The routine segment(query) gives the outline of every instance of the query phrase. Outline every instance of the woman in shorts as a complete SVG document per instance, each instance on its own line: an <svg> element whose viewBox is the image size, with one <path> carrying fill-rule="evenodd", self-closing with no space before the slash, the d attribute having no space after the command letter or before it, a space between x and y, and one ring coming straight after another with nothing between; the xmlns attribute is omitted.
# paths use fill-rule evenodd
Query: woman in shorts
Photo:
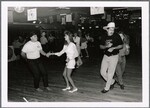
<svg viewBox="0 0 150 108"><path fill-rule="evenodd" d="M64 36L66 42L64 46L63 45L63 49L59 52L55 53L49 53L48 56L51 55L55 55L60 56L65 53L66 53L67 58L66 59L66 65L64 69L63 76L66 82L66 88L65 88L61 90L65 91L69 90L70 93L76 92L78 90L74 83L74 82L71 77L72 71L75 67L76 63L75 58L79 56L76 45L73 43L73 38L72 33L68 32L70 31L66 31L64 32L65 36L65 38Z"/></svg>

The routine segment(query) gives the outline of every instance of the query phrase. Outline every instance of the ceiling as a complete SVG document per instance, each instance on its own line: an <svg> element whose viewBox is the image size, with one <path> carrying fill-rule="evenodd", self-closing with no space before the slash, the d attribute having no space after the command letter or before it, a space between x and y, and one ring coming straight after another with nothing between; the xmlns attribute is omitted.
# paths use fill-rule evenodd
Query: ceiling
<svg viewBox="0 0 150 108"><path fill-rule="evenodd" d="M37 18L42 18L56 15L65 14L63 13L67 14L72 13L74 12L79 13L83 15L90 16L90 7L24 7L24 10L20 13L16 12L15 7L8 7L8 11L10 12L10 11L14 14L8 14L8 17L13 17L13 21L16 22L22 23L27 22L27 10L30 9L37 8ZM106 13L110 13L113 11L111 10L116 10L124 8L128 10L128 11L141 10L141 8L139 7L105 7L104 10L108 12Z"/></svg>
<svg viewBox="0 0 150 108"><path fill-rule="evenodd" d="M72 11L81 12L85 12L83 13L88 12L89 12L90 7L89 9L89 7L63 7L65 8L57 7L25 7L24 10L25 8L24 13L25 15L28 9L37 8L37 13L38 17L43 17L48 16L61 14L66 13L71 13ZM15 11L14 7L9 7L8 10L11 11L15 12Z"/></svg>
<svg viewBox="0 0 150 108"><path fill-rule="evenodd" d="M42 17L54 15L66 13L72 13L70 12L74 11L82 13L89 13L90 11L90 7L63 7L65 8L57 7L36 7L37 9L37 13L38 17ZM116 10L122 8L120 7L106 7L105 10L106 11ZM142 9L139 7L124 7L126 8L130 11ZM25 12L27 12L27 9L36 8L34 7L25 7L24 13ZM14 8L15 7L9 7L8 10L11 11L15 11Z"/></svg>

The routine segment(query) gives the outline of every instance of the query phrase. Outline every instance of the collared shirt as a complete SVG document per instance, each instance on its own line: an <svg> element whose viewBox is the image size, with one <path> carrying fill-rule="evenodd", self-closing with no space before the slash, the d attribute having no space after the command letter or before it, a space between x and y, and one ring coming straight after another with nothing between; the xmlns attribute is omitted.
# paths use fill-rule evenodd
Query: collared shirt
<svg viewBox="0 0 150 108"><path fill-rule="evenodd" d="M36 59L40 57L40 50L42 50L41 43L39 41L35 42L29 41L23 46L22 51L22 52L26 53L28 59Z"/></svg>

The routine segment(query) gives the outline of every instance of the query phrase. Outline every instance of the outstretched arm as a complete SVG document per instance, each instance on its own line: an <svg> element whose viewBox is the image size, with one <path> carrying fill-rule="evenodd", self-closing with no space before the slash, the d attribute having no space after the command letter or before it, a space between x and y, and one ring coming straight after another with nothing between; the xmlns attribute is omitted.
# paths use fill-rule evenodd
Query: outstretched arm
<svg viewBox="0 0 150 108"><path fill-rule="evenodd" d="M45 56L46 56L46 53L42 50L40 50L40 53Z"/></svg>
<svg viewBox="0 0 150 108"><path fill-rule="evenodd" d="M59 52L54 53L54 55L60 56L65 53L65 51L67 47L67 46L64 45L63 49Z"/></svg>
<svg viewBox="0 0 150 108"><path fill-rule="evenodd" d="M21 55L23 58L26 58L26 52L25 54L22 50Z"/></svg>

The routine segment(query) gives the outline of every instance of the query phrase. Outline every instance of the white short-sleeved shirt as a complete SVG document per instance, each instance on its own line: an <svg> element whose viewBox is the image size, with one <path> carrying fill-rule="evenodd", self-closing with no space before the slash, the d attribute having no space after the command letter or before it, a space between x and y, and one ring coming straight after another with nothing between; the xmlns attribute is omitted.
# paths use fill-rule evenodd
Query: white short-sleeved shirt
<svg viewBox="0 0 150 108"><path fill-rule="evenodd" d="M40 50L42 50L41 43L39 41L35 42L29 41L23 46L22 51L22 52L26 53L28 59L36 59L40 57Z"/></svg>
<svg viewBox="0 0 150 108"><path fill-rule="evenodd" d="M66 53L67 57L69 60L66 64L67 68L71 69L75 68L75 58L79 56L79 53L78 53L76 45L73 43L71 41L69 45L64 45L63 49L59 52L54 54L60 56L64 53Z"/></svg>
<svg viewBox="0 0 150 108"><path fill-rule="evenodd" d="M78 57L79 54L78 53L76 45L73 43L71 41L69 45L64 45L63 49L61 49L63 50L57 53L54 53L59 56L60 56L64 53L66 53L68 59L69 57L70 61L72 59L76 59L74 58Z"/></svg>

